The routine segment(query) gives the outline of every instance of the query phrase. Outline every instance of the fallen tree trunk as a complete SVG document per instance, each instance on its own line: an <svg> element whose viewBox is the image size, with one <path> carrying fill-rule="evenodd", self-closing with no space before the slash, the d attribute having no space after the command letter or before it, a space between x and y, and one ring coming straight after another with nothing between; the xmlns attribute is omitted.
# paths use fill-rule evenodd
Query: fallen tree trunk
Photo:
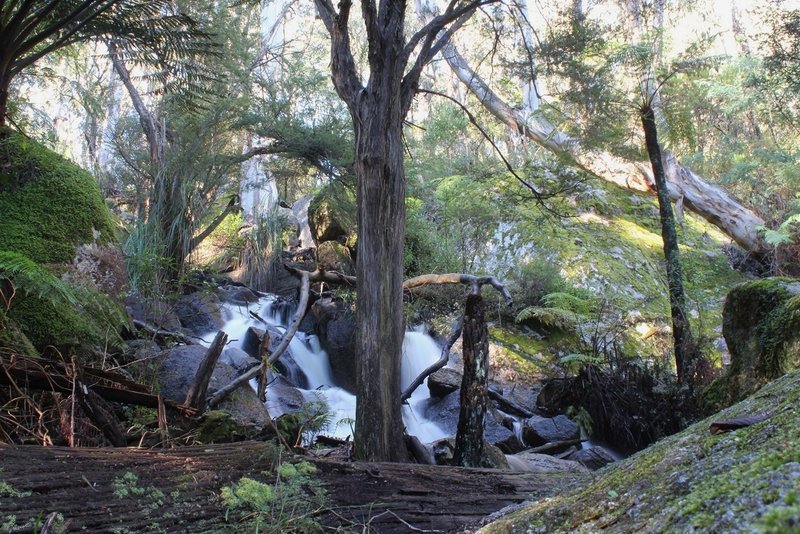
<svg viewBox="0 0 800 534"><path fill-rule="evenodd" d="M656 189L652 174L644 162L630 162L608 152L583 147L578 140L569 136L541 118L524 116L505 102L466 61L451 41L443 46L441 54L454 74L492 115L515 132L599 178L625 189L655 195ZM676 201L682 200L684 206L707 220L729 236L746 250L761 255L769 251L770 247L757 230L765 223L758 214L745 206L723 189L708 182L679 163L673 154L664 151L663 158L671 198ZM426 23L437 15L435 6L427 0L417 0L417 14Z"/></svg>
<svg viewBox="0 0 800 534"><path fill-rule="evenodd" d="M0 479L15 491L0 493L0 509L4 519L13 515L17 525L29 524L32 533L34 521L53 512L60 512L68 523L69 532L150 531L181 532L232 531L242 527L231 515L227 516L220 495L221 489L245 476L269 482L261 473L273 470L278 454L273 444L262 442L242 442L234 444L207 445L166 450L118 449L72 449L57 447L11 447L0 445L3 469ZM318 469L315 479L320 481L329 495L328 506L319 516L323 524L361 532L402 533L417 531L451 532L479 522L485 516L506 506L527 500L554 496L589 479L585 474L566 473L541 474L407 464L337 462L328 460L311 460Z"/></svg>

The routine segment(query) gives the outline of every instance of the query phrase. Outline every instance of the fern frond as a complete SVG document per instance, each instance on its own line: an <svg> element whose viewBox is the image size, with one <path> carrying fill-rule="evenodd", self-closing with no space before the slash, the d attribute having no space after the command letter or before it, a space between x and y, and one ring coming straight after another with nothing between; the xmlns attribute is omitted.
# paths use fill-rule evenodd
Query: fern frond
<svg viewBox="0 0 800 534"><path fill-rule="evenodd" d="M0 251L0 278L6 278L15 286L16 290L21 291L25 294L35 296L41 299L56 299L73 306L78 305L79 300L70 286L55 276L51 272L19 253L7 251Z"/></svg>
<svg viewBox="0 0 800 534"><path fill-rule="evenodd" d="M520 311L515 319L519 323L530 320L534 320L540 323L544 326L567 331L573 330L577 327L578 317L574 312L558 308L531 306Z"/></svg>
<svg viewBox="0 0 800 534"><path fill-rule="evenodd" d="M578 297L572 294L564 292L554 292L544 296L541 301L549 308L557 308L570 311L576 314L583 315L587 315L591 313L595 306L592 301Z"/></svg>

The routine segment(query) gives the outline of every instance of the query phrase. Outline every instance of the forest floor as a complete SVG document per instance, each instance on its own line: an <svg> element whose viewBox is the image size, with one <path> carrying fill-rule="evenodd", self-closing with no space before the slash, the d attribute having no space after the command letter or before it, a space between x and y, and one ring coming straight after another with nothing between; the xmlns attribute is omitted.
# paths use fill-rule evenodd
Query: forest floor
<svg viewBox="0 0 800 534"><path fill-rule="evenodd" d="M240 521L242 514L228 514L220 495L223 488L245 477L260 478L275 470L276 448L269 442L242 442L231 444L183 447L166 450L119 448L78 449L29 446L0 446L0 523L3 531L35 532L44 518L55 511L63 515L68 531L105 532L174 532L253 531ZM560 494L570 488L588 483L589 475L578 473L543 474L409 464L367 463L312 459L317 471L312 477L327 493L326 505L314 511L317 521L335 531L392 533L397 532L465 532L488 515L510 505Z"/></svg>

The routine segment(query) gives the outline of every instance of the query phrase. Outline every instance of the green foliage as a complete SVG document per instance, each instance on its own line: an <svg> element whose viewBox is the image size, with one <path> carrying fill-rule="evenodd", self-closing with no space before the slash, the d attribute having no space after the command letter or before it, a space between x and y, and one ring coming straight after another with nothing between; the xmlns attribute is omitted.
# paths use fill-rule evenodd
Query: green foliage
<svg viewBox="0 0 800 534"><path fill-rule="evenodd" d="M283 232L286 222L278 209L273 209L270 213L256 215L255 223L242 238L243 246L241 256L244 283L255 290L266 291L273 289L273 283L277 270L281 268L281 253L283 249Z"/></svg>
<svg viewBox="0 0 800 534"><path fill-rule="evenodd" d="M520 311L515 318L518 323L530 321L534 321L548 328L553 328L564 331L574 331L578 323L576 314L569 310L558 308L531 306Z"/></svg>
<svg viewBox="0 0 800 534"><path fill-rule="evenodd" d="M113 223L95 182L91 175L47 149L17 134L0 131L0 204L0 250L17 252L38 263L46 264L72 261L78 244L111 241L114 236Z"/></svg>
<svg viewBox="0 0 800 534"><path fill-rule="evenodd" d="M242 478L236 483L221 489L221 498L227 509L226 514L228 520L233 513L240 514L248 527L253 527L257 531L263 529L268 532L305 533L322 531L322 527L313 515L323 508L327 499L326 493L312 477L316 472L316 468L308 462L302 461L295 464L283 463L278 467L274 485L265 483L246 477Z"/></svg>
<svg viewBox="0 0 800 534"><path fill-rule="evenodd" d="M541 305L545 296L551 294L561 294L566 290L567 284L561 276L560 269L556 263L538 255L521 264L512 271L509 278L510 289L518 306L525 307Z"/></svg>
<svg viewBox="0 0 800 534"><path fill-rule="evenodd" d="M0 251L0 281L7 280L12 290L10 295L2 295L8 306L8 318L18 325L25 336L40 350L50 345L61 347L86 343L104 344L118 340L120 331L128 322L127 315L118 304L107 296L93 289L64 282L42 267L18 253Z"/></svg>

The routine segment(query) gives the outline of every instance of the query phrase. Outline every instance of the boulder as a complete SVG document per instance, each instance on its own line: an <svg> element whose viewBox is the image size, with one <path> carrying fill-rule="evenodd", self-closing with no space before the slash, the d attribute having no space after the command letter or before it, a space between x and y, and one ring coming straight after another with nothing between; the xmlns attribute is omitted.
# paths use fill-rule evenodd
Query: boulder
<svg viewBox="0 0 800 534"><path fill-rule="evenodd" d="M181 326L193 335L200 336L220 330L225 322L222 313L222 305L215 293L207 292L195 292L178 298L174 305L174 310L179 319Z"/></svg>
<svg viewBox="0 0 800 534"><path fill-rule="evenodd" d="M456 436L460 407L460 395L459 391L454 391L438 401L430 403L425 412L425 417L435 423L445 431L447 435ZM505 452L511 453L523 449L522 445L514 432L504 426L502 417L493 410L489 410L486 415L484 427L484 437L489 444L496 446Z"/></svg>
<svg viewBox="0 0 800 534"><path fill-rule="evenodd" d="M428 377L428 387L432 397L442 398L459 389L462 381L462 373L457 369L449 367L445 367L435 372Z"/></svg>
<svg viewBox="0 0 800 534"><path fill-rule="evenodd" d="M337 184L331 184L320 191L310 202L308 208L308 222L313 239L318 244L328 241L346 241L355 234L356 220L356 212L355 197L352 191Z"/></svg>
<svg viewBox="0 0 800 534"><path fill-rule="evenodd" d="M317 266L320 270L329 271L337 271L350 276L355 275L355 268L350 253L349 249L338 241L326 241L319 244L316 250L316 258Z"/></svg>
<svg viewBox="0 0 800 534"><path fill-rule="evenodd" d="M201 444L222 443L229 443L253 439L265 436L273 433L268 427L266 433L261 429L251 425L239 423L229 412L221 410L212 410L203 414L200 419L196 428L194 437L196 441Z"/></svg>
<svg viewBox="0 0 800 534"><path fill-rule="evenodd" d="M326 298L316 301L312 306L311 311L316 321L316 332L322 348L327 352L335 381L339 386L354 394L356 377L355 360L355 319L348 305L342 301Z"/></svg>
<svg viewBox="0 0 800 534"><path fill-rule="evenodd" d="M224 285L217 288L216 293L221 301L236 305L246 306L259 300L259 295L247 287L234 285Z"/></svg>
<svg viewBox="0 0 800 534"><path fill-rule="evenodd" d="M170 332L179 332L181 328L181 323L179 318L172 306L164 302L144 299L138 296L129 296L124 299L124 305L126 310L131 318Z"/></svg>
<svg viewBox="0 0 800 534"><path fill-rule="evenodd" d="M182 404L193 381L197 370L207 350L204 346L196 345L177 347L159 354L156 359L159 363L157 375L161 395L165 398ZM219 405L219 409L229 412L237 423L261 427L268 422L268 415L266 407L259 400L255 392L249 387L240 387L233 392ZM218 361L209 383L209 394L234 380L238 375L236 370L227 364Z"/></svg>
<svg viewBox="0 0 800 534"><path fill-rule="evenodd" d="M562 414L552 418L535 415L524 421L522 433L524 441L529 445L534 446L544 445L549 442L562 442L580 439L580 430L578 425Z"/></svg>
<svg viewBox="0 0 800 534"><path fill-rule="evenodd" d="M236 370L237 374L241 375L260 364L259 360L249 355L248 353L241 349L236 347L226 347L221 354L219 361L228 364Z"/></svg>
<svg viewBox="0 0 800 534"><path fill-rule="evenodd" d="M302 393L283 377L277 375L274 380L270 380L267 390L267 399L266 406L271 416L276 419L285 414L289 414L298 412L302 410L306 402L306 400Z"/></svg>
<svg viewBox="0 0 800 534"><path fill-rule="evenodd" d="M261 341L266 332L269 332L270 338L269 350L273 353L280 344L284 333L272 326L269 326L265 329L250 326L247 330L242 341L242 350L249 356L259 361ZM274 364L277 370L293 384L297 387L304 388L308 388L308 381L305 374L295 361L291 354L291 348L288 348L279 358Z"/></svg>
<svg viewBox="0 0 800 534"><path fill-rule="evenodd" d="M788 278L772 278L750 282L737 286L728 293L723 310L723 334L731 356L731 364L727 373L710 385L703 394L709 410L723 408L754 392L766 383L800 367L800 280Z"/></svg>
<svg viewBox="0 0 800 534"><path fill-rule="evenodd" d="M513 460L508 460L515 467L520 465L521 461L525 467L525 471L537 473L584 473L588 471L586 467L576 461L560 459L548 455L528 452L522 452L512 456Z"/></svg>
<svg viewBox="0 0 800 534"><path fill-rule="evenodd" d="M596 447L585 448L572 453L565 458L568 460L575 461L592 470L600 469L606 465L615 461L614 455L602 447L594 446Z"/></svg>

